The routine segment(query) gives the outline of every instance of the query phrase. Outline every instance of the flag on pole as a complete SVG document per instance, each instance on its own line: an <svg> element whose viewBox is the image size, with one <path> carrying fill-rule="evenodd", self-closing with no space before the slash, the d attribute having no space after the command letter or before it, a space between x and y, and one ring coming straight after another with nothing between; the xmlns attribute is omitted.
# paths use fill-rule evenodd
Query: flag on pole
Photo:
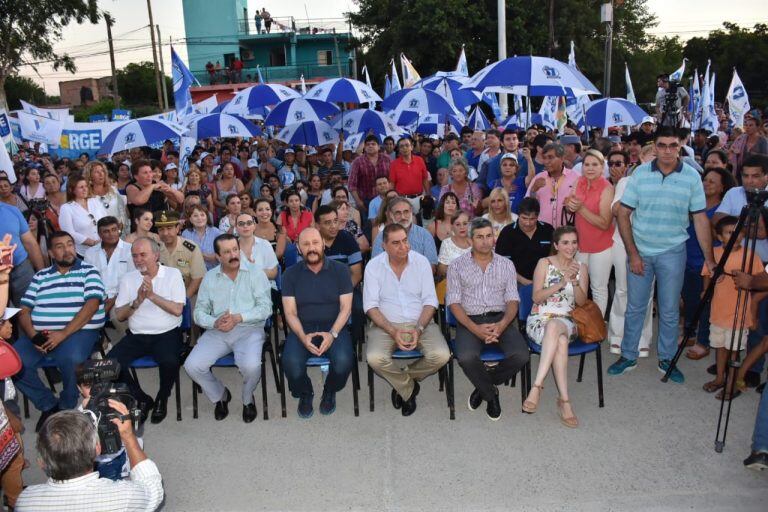
<svg viewBox="0 0 768 512"><path fill-rule="evenodd" d="M750 110L750 105L747 93L740 78L737 73L736 69L734 68L732 80L726 97L729 107L729 117L734 126L743 127L744 114Z"/></svg>
<svg viewBox="0 0 768 512"><path fill-rule="evenodd" d="M305 81L304 76L302 73L300 76L300 91L302 95L306 95L307 90Z"/></svg>
<svg viewBox="0 0 768 512"><path fill-rule="evenodd" d="M468 67L465 51L465 46L462 44L461 52L458 61L455 72L465 76L469 76Z"/></svg>
<svg viewBox="0 0 768 512"><path fill-rule="evenodd" d="M691 114L691 130L696 130L700 128L702 116L702 103L701 88L697 69L695 69L692 79L691 94L691 99L689 103L689 110Z"/></svg>
<svg viewBox="0 0 768 512"><path fill-rule="evenodd" d="M628 65L625 61L625 75L626 87L627 91L626 96L627 100L633 103L637 103L628 67Z"/></svg>
<svg viewBox="0 0 768 512"><path fill-rule="evenodd" d="M485 93L483 96L483 100L490 106L494 115L497 120L501 120L502 116L502 112L498 100L496 93Z"/></svg>
<svg viewBox="0 0 768 512"><path fill-rule="evenodd" d="M685 71L685 68L687 59L685 57L680 67L675 71L671 74L669 76L670 81L681 81Z"/></svg>
<svg viewBox="0 0 768 512"><path fill-rule="evenodd" d="M417 82L421 79L420 75L407 57L402 53L400 55L402 73L403 77L403 88L410 88Z"/></svg>
<svg viewBox="0 0 768 512"><path fill-rule="evenodd" d="M172 79L175 107L177 118L182 119L193 113L194 109L191 97L190 89L192 85L196 80L190 71L172 47L171 51Z"/></svg>
<svg viewBox="0 0 768 512"><path fill-rule="evenodd" d="M0 143L0 170L5 172L11 184L14 184L17 180L12 160L11 159L4 143Z"/></svg>
<svg viewBox="0 0 768 512"><path fill-rule="evenodd" d="M570 40L570 51L568 57L568 65L575 67L576 67L575 52L575 48L574 41Z"/></svg>
<svg viewBox="0 0 768 512"><path fill-rule="evenodd" d="M556 126L559 134L563 135L568 118L567 114L566 101L566 96L558 96L557 99Z"/></svg>
<svg viewBox="0 0 768 512"><path fill-rule="evenodd" d="M709 59L704 77L704 84L701 91L702 99L702 116L700 128L705 129L713 133L717 131L719 124L714 107L714 95L712 91L712 85L711 81L714 77L714 75L710 76L710 70L711 62Z"/></svg>
<svg viewBox="0 0 768 512"><path fill-rule="evenodd" d="M256 68L258 83L265 83L265 81L263 77L260 69L260 65L257 64Z"/></svg>
<svg viewBox="0 0 768 512"><path fill-rule="evenodd" d="M362 69L362 73L365 77L365 81L366 85L368 85L369 88L373 89L372 85L371 84L370 76L367 67L367 65L364 65ZM375 102L372 101L368 103L368 107L371 111L375 109Z"/></svg>
<svg viewBox="0 0 768 512"><path fill-rule="evenodd" d="M392 91L392 87L390 79L388 74L385 74L385 86L383 98L386 98L391 95Z"/></svg>
<svg viewBox="0 0 768 512"><path fill-rule="evenodd" d="M584 128L584 115L587 106L591 101L588 95L581 95L577 97L566 97L565 102L566 105L567 119L571 121L580 128Z"/></svg>
<svg viewBox="0 0 768 512"><path fill-rule="evenodd" d="M394 57L391 61L391 73L390 80L391 86L390 90L392 94L402 89L397 71L395 64Z"/></svg>
<svg viewBox="0 0 768 512"><path fill-rule="evenodd" d="M556 96L546 96L544 99L538 112L541 117L543 126L555 130L557 121L558 97Z"/></svg>

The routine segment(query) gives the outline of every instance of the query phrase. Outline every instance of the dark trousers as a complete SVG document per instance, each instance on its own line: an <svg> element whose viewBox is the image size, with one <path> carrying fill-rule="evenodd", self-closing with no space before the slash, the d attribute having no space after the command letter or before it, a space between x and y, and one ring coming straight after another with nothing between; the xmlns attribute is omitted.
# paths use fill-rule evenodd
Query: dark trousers
<svg viewBox="0 0 768 512"><path fill-rule="evenodd" d="M456 339L455 354L460 366L469 380L481 394L484 400L489 401L493 399L495 395L494 385L502 384L513 377L529 361L529 350L520 332L511 323L501 334L498 345L506 357L494 367L487 369L480 357L486 343L471 332L459 322L456 332ZM477 324L497 323L503 316L503 312L483 315L470 315L470 319Z"/></svg>
<svg viewBox="0 0 768 512"><path fill-rule="evenodd" d="M701 299L701 294L703 291L703 279L701 275L701 271L686 267L683 284L682 293L684 308L685 329L688 329ZM710 307L707 306L701 316L698 323L697 330L696 342L702 346L709 347L709 327Z"/></svg>
<svg viewBox="0 0 768 512"><path fill-rule="evenodd" d="M282 356L282 362L289 389L293 397L313 396L313 385L307 373L306 363L308 359L315 356L310 353L296 335L291 332L286 339ZM343 389L356 361L349 330L343 328L328 350L322 355L330 360L329 368L324 387L324 392L335 393ZM321 330L314 328L311 332Z"/></svg>
<svg viewBox="0 0 768 512"><path fill-rule="evenodd" d="M139 400L146 399L147 395L132 376L130 372L131 363L137 359L146 356L152 356L159 365L160 387L156 398L165 400L169 397L181 365L182 336L180 328L176 328L164 333L151 335L129 333L109 352L108 357L116 359L119 363L121 368L119 380L127 384L130 388L133 395Z"/></svg>

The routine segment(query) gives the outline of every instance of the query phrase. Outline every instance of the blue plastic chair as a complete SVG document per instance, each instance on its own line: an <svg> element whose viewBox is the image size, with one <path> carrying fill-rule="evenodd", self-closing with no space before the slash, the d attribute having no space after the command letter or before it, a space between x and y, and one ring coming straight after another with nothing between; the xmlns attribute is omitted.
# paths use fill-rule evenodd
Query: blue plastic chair
<svg viewBox="0 0 768 512"><path fill-rule="evenodd" d="M578 339L569 344L568 351L569 357L580 356L579 368L577 378L577 382L582 382L583 371L586 354L594 352L596 359L597 383L598 391L599 407L604 407L604 394L602 372L601 343L585 343ZM525 323L533 305L532 294L532 285L518 288L521 300L520 305L519 316L521 324L521 329L525 329ZM526 394L530 392L531 384L531 365L530 361L526 364L525 371L525 382ZM531 354L541 355L541 346L532 341L524 332Z"/></svg>
<svg viewBox="0 0 768 512"><path fill-rule="evenodd" d="M187 299L181 315L182 319L180 328L188 339L184 342L188 347L190 343L189 339L192 335L192 310L190 301ZM133 361L130 366L130 371L135 381L138 383L137 369L147 369L156 368L159 366L154 357L148 355L139 358ZM174 386L175 390L176 412L176 421L182 421L180 386L180 367L178 367Z"/></svg>
<svg viewBox="0 0 768 512"><path fill-rule="evenodd" d="M298 252L297 245L289 241L286 245L283 257L284 265L286 269L293 265L297 263L298 259Z"/></svg>

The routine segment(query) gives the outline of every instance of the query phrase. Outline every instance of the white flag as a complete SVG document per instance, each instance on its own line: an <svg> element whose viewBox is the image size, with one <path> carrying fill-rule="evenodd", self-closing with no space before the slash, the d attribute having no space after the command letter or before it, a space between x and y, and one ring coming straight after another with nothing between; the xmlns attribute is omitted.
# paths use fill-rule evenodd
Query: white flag
<svg viewBox="0 0 768 512"><path fill-rule="evenodd" d="M710 70L711 62L709 59L704 77L704 83L702 89L702 116L700 128L707 130L713 133L717 132L719 125L715 111L713 101L714 95L712 91L711 92L712 85L711 81L714 75L710 76L709 72Z"/></svg>
<svg viewBox="0 0 768 512"><path fill-rule="evenodd" d="M394 59L391 59L391 74L390 78L391 82L391 93L394 93L402 89L396 67Z"/></svg>
<svg viewBox="0 0 768 512"><path fill-rule="evenodd" d="M0 169L6 173L9 180L12 184L16 182L17 179L15 173L12 160L11 159L4 143L0 143Z"/></svg>
<svg viewBox="0 0 768 512"><path fill-rule="evenodd" d="M462 45L461 53L460 54L455 72L464 76L469 76L468 67L465 51L464 45Z"/></svg>
<svg viewBox="0 0 768 512"><path fill-rule="evenodd" d="M48 109L35 106L23 100L20 100L21 105L24 112L60 121L67 121L69 117L69 109Z"/></svg>
<svg viewBox="0 0 768 512"><path fill-rule="evenodd" d="M300 91L302 95L306 95L307 91L305 81L304 76L305 75L301 74L300 79Z"/></svg>
<svg viewBox="0 0 768 512"><path fill-rule="evenodd" d="M669 76L670 81L681 81L685 71L685 68L687 59L685 57L680 67L675 71L671 74Z"/></svg>
<svg viewBox="0 0 768 512"><path fill-rule="evenodd" d="M727 99L729 107L729 116L734 126L743 127L743 121L745 113L751 109L747 93L740 78L735 68L734 69L733 77L727 95Z"/></svg>
<svg viewBox="0 0 768 512"><path fill-rule="evenodd" d="M625 63L625 77L627 93L626 96L627 100L633 103L637 103L634 91L632 84L628 67L627 63Z"/></svg>
<svg viewBox="0 0 768 512"><path fill-rule="evenodd" d="M576 67L575 52L575 46L573 41L570 41L570 51L568 57L568 65L575 67Z"/></svg>
<svg viewBox="0 0 768 512"><path fill-rule="evenodd" d="M217 101L217 97L215 94L200 102L193 105L195 112L202 114L207 114L217 107L218 103Z"/></svg>
<svg viewBox="0 0 768 512"><path fill-rule="evenodd" d="M415 83L422 79L413 65L407 57L402 53L400 55L402 72L403 78L403 88L408 88L412 87Z"/></svg>
<svg viewBox="0 0 768 512"><path fill-rule="evenodd" d="M370 76L367 67L367 65L364 65L362 69L362 73L365 77L365 81L366 85L368 85L369 88L373 89L371 83ZM375 102L371 101L368 105L369 110L375 110Z"/></svg>
<svg viewBox="0 0 768 512"><path fill-rule="evenodd" d="M543 101L538 113L541 116L543 125L548 128L553 129L557 128L556 120L558 103L559 96L546 96Z"/></svg>
<svg viewBox="0 0 768 512"><path fill-rule="evenodd" d="M31 141L44 143L54 147L58 147L63 129L63 122L39 115L30 114L25 112L18 112L18 116L20 124L23 139Z"/></svg>
<svg viewBox="0 0 768 512"><path fill-rule="evenodd" d="M702 113L702 101L701 88L697 68L695 70L692 81L690 106L691 116L691 129L695 131L701 127Z"/></svg>

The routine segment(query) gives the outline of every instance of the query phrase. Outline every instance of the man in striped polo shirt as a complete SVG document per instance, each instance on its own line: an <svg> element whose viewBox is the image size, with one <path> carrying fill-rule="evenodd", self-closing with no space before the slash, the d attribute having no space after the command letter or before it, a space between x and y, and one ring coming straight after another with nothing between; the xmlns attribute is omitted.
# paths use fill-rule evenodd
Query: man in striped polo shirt
<svg viewBox="0 0 768 512"><path fill-rule="evenodd" d="M635 368L637 364L639 342L655 276L657 285L659 318L658 343L659 372L666 373L677 349L680 295L685 271L687 230L692 215L696 235L708 268L712 272L715 266L712 250L710 224L705 212L706 203L700 174L679 158L681 143L674 129L662 126L655 134L656 159L638 167L630 177L617 215L619 230L628 255L627 292L628 302L624 322L624 334L621 346L621 358L608 369L609 375L620 375ZM676 367L670 375L672 382L684 383L683 375Z"/></svg>
<svg viewBox="0 0 768 512"><path fill-rule="evenodd" d="M72 235L58 230L50 235L49 251L53 265L36 273L21 302L21 312L19 319L23 334L14 346L23 363L22 371L18 374L17 386L34 404L42 413L36 428L37 431L49 416L62 409L75 408L78 396L74 368L89 357L105 322L105 291L98 269L77 259ZM39 378L37 369L46 358L55 362L62 375L63 389L58 400Z"/></svg>

